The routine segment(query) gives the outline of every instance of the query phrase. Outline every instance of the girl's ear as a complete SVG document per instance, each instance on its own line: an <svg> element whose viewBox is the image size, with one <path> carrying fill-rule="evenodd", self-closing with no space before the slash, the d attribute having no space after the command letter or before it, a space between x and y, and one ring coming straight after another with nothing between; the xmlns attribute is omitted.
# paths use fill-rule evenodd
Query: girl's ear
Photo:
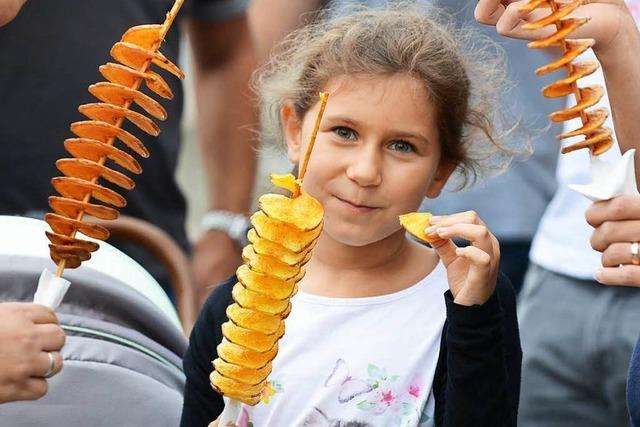
<svg viewBox="0 0 640 427"><path fill-rule="evenodd" d="M433 199L439 196L443 188L450 177L458 165L458 163L454 161L442 161L439 165L432 182L427 190L426 197Z"/></svg>
<svg viewBox="0 0 640 427"><path fill-rule="evenodd" d="M289 160L295 165L298 165L300 159L301 145L302 121L297 117L293 103L288 102L282 106L281 117L284 130L284 135L287 145L287 152Z"/></svg>

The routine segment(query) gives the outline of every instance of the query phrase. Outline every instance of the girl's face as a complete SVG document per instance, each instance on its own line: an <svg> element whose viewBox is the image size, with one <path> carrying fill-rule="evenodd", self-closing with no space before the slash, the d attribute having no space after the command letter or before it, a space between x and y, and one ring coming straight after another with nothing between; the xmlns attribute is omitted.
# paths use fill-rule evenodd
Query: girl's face
<svg viewBox="0 0 640 427"><path fill-rule="evenodd" d="M333 239L349 246L364 246L381 240L400 230L398 215L416 210L425 196L436 198L455 166L441 162L441 151L436 123L435 109L420 81L407 74L387 75L346 75L329 81L324 90L330 95L303 183L303 188L322 203L325 210L324 231ZM290 105L284 106L282 113L290 160L298 165L303 159L308 141L319 107L319 102L304 115L301 122Z"/></svg>

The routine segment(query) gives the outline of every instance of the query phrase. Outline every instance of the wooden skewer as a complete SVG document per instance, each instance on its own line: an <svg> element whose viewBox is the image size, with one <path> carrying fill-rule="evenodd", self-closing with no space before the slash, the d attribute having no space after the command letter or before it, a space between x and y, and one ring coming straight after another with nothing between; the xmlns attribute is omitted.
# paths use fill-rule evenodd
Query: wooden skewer
<svg viewBox="0 0 640 427"><path fill-rule="evenodd" d="M320 92L320 108L316 117L314 125L308 141L307 147L303 161L298 174L298 179L301 183L307 170L309 160L314 146L317 134L326 105L329 95L328 93L324 92ZM300 194L297 190L293 196L296 197Z"/></svg>

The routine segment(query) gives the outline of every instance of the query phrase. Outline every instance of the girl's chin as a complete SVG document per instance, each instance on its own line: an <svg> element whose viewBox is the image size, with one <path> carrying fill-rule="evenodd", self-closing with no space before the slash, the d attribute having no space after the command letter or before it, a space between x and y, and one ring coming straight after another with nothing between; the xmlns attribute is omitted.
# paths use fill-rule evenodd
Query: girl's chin
<svg viewBox="0 0 640 427"><path fill-rule="evenodd" d="M397 233L404 235L404 232L397 230L392 230L388 233L384 234L380 234L372 235L365 232L368 230L359 230L359 228L351 226L347 228L339 230L333 229L326 223L323 231L329 239L346 246L357 247L363 247L380 242L388 238Z"/></svg>

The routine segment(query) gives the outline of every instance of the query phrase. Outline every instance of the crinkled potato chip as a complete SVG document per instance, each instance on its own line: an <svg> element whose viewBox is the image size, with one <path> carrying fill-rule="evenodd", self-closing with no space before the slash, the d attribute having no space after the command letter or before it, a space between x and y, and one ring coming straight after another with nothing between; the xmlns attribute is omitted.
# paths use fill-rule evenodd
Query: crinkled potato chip
<svg viewBox="0 0 640 427"><path fill-rule="evenodd" d="M99 205L68 198L54 196L50 196L48 199L49 205L55 213L67 217L76 218L81 211L92 216L105 220L110 220L117 219L119 215L117 210L107 206Z"/></svg>
<svg viewBox="0 0 640 427"><path fill-rule="evenodd" d="M236 380L249 385L254 385L265 381L272 370L272 365L268 364L264 367L260 369L251 369L231 364L219 358L213 361L213 366L222 376ZM226 325L226 323L222 326Z"/></svg>
<svg viewBox="0 0 640 427"><path fill-rule="evenodd" d="M82 201L88 194L98 200L116 207L122 207L126 206L126 200L119 194L115 191L99 185L76 178L66 177L54 177L51 181L55 189L64 197Z"/></svg>
<svg viewBox="0 0 640 427"><path fill-rule="evenodd" d="M277 341L273 348L264 352L259 352L242 347L227 340L223 339L221 344L217 345L218 354L222 359L230 363L255 369L259 369L264 367L276 356L278 348L278 344Z"/></svg>
<svg viewBox="0 0 640 427"><path fill-rule="evenodd" d="M281 326L282 320L280 316L269 314L254 310L242 308L237 304L235 303L228 306L226 312L229 319L236 324L242 327L269 335L277 332Z"/></svg>
<svg viewBox="0 0 640 427"><path fill-rule="evenodd" d="M116 83L106 82L101 82L92 85L88 88L90 93L100 100L106 103L122 106L129 102L133 101L149 114L160 120L165 120L167 117L167 112L157 101L141 92Z"/></svg>
<svg viewBox="0 0 640 427"><path fill-rule="evenodd" d="M248 329L236 325L232 322L228 321L222 325L222 330L223 336L232 342L259 352L264 352L271 349L275 344L276 341L284 335L284 322L281 323L281 327L276 333L269 335L264 334Z"/></svg>
<svg viewBox="0 0 640 427"><path fill-rule="evenodd" d="M293 252L283 246L268 240L259 237L254 229L250 229L247 235L249 242L252 242L253 250L258 254L271 256L291 266L299 265L304 260L308 253L312 250L312 246L299 253Z"/></svg>
<svg viewBox="0 0 640 427"><path fill-rule="evenodd" d="M322 223L316 229L309 231L302 231L287 224L269 217L260 210L251 216L251 221L258 236L266 239L283 246L293 252L299 253L310 247L319 236L322 230Z"/></svg>
<svg viewBox="0 0 640 427"><path fill-rule="evenodd" d="M260 197L259 202L260 209L269 217L288 224L303 231L309 231L314 229L320 225L323 219L324 213L322 206L316 199L301 191L299 196L291 198L277 194L267 194Z"/></svg>
<svg viewBox="0 0 640 427"><path fill-rule="evenodd" d="M413 212L399 216L400 223L406 230L408 232L419 240L430 243L435 241L427 236L424 230L430 226L430 219L432 215L427 212Z"/></svg>
<svg viewBox="0 0 640 427"><path fill-rule="evenodd" d="M253 309L272 314L280 314L288 307L288 299L281 300L277 300L248 289L239 282L234 287L232 293L233 298L241 307Z"/></svg>

